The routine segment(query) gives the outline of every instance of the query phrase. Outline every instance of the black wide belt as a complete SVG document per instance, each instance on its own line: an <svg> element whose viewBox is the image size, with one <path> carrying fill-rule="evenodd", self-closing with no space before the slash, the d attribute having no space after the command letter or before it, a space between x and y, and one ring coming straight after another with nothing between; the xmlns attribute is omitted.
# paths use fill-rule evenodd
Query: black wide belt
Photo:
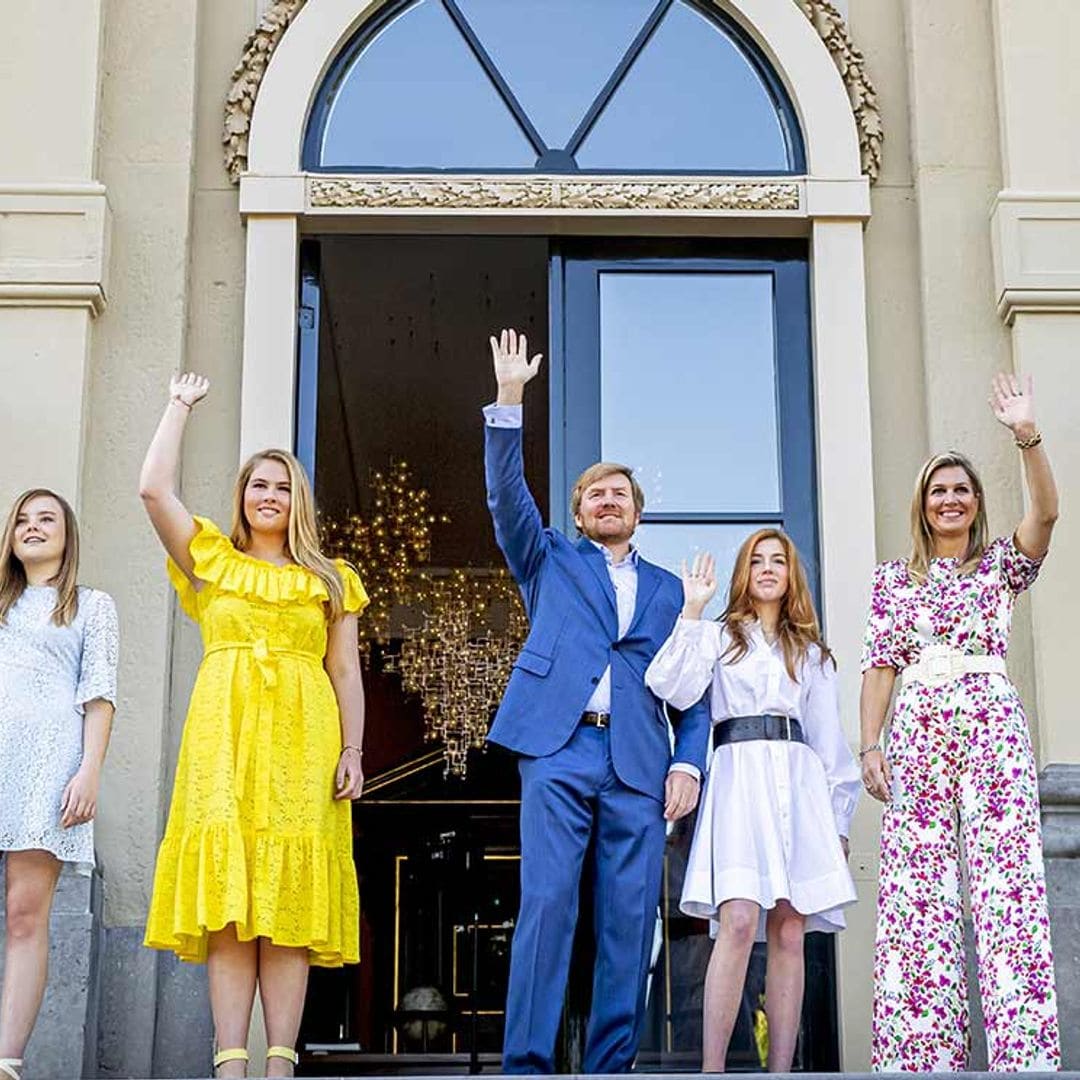
<svg viewBox="0 0 1080 1080"><path fill-rule="evenodd" d="M719 722L714 727L714 741L717 746L738 742L761 740L774 740L806 742L800 722L796 719L777 715L754 715L729 718Z"/></svg>
<svg viewBox="0 0 1080 1080"><path fill-rule="evenodd" d="M610 724L610 713L604 712L587 711L582 713L580 723L602 729L607 728Z"/></svg>

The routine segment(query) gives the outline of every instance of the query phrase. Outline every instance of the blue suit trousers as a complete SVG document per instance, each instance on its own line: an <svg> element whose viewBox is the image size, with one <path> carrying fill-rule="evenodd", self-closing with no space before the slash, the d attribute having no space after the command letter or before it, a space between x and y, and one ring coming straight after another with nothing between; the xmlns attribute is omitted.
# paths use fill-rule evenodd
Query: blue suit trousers
<svg viewBox="0 0 1080 1080"><path fill-rule="evenodd" d="M521 907L513 939L502 1067L506 1073L549 1073L554 1071L554 1049L563 1003L578 912L579 881L590 838L595 837L595 916L596 962L583 1068L586 1073L629 1072L637 1049L645 1005L645 989L660 890L665 833L661 802L621 783L611 763L610 730L581 725L561 749L546 757L521 757Z"/></svg>

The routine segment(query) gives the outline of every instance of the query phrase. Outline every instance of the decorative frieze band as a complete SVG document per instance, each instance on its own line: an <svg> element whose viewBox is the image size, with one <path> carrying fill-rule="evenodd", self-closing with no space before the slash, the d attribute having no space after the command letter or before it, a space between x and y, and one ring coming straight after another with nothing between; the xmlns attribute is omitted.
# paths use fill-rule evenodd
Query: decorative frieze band
<svg viewBox="0 0 1080 1080"><path fill-rule="evenodd" d="M363 210L553 210L693 212L752 211L798 211L800 207L800 183L785 181L736 181L707 178L544 177L529 176L477 177L414 176L310 177L307 200L311 208L345 208Z"/></svg>

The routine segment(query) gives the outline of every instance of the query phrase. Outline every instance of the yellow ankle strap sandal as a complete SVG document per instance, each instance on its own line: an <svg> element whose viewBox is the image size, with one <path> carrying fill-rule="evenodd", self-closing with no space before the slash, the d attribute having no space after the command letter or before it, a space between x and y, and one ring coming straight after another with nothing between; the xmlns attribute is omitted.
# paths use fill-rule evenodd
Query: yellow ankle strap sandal
<svg viewBox="0 0 1080 1080"><path fill-rule="evenodd" d="M247 1063L249 1060L249 1054L246 1048L233 1048L218 1051L213 1058L213 1066L215 1070L225 1063L232 1061L239 1060Z"/></svg>
<svg viewBox="0 0 1080 1080"><path fill-rule="evenodd" d="M23 1064L23 1059L9 1058L0 1058L0 1073L13 1080L20 1080L20 1070Z"/></svg>
<svg viewBox="0 0 1080 1080"><path fill-rule="evenodd" d="M274 1057L281 1058L290 1061L295 1068L299 1061L299 1056L293 1048L277 1045L268 1047L266 1054L267 1059Z"/></svg>

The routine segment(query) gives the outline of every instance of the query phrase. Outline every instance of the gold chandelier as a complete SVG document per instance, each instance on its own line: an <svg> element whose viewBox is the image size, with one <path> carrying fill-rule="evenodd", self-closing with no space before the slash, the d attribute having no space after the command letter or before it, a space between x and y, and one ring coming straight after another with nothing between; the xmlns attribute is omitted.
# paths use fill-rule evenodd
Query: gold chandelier
<svg viewBox="0 0 1080 1080"><path fill-rule="evenodd" d="M484 746L491 714L500 700L516 656L528 633L528 622L516 584L504 569L437 569L430 567L432 527L450 523L448 516L431 511L429 491L415 487L411 468L406 461L393 461L388 470L372 472L373 513L370 522L355 514L342 521L323 521L325 550L351 561L359 571L371 601L360 622L361 653L369 664L372 644L388 645L399 642L397 651L385 656L388 668L400 674L404 691L420 695L426 739L443 742L446 775L465 777L469 750Z"/></svg>

